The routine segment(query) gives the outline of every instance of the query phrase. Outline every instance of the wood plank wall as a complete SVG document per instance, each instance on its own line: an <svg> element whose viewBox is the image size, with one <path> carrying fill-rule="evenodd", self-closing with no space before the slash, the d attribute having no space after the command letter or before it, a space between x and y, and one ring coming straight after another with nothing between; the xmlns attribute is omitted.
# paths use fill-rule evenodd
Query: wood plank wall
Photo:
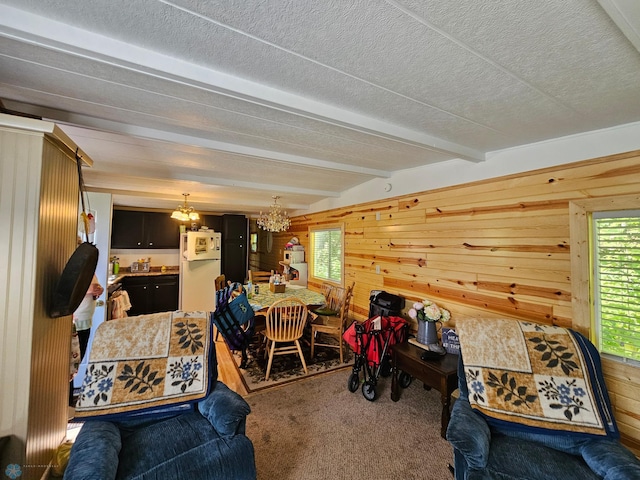
<svg viewBox="0 0 640 480"><path fill-rule="evenodd" d="M428 298L451 310L454 324L456 317L504 317L569 327L573 325L572 304L569 202L578 199L627 195L640 192L640 151L555 167L336 209L292 218L292 228L284 234L274 235L274 247L271 255L262 257L267 269L292 235L298 236L305 247L309 245L308 229L313 226L345 222L345 281L355 281L355 293L352 303L352 316L363 320L368 314L370 290L380 289L402 295L410 302ZM624 443L640 455L640 368L605 360L607 379ZM310 279L311 288L317 288L320 282Z"/></svg>
<svg viewBox="0 0 640 480"><path fill-rule="evenodd" d="M271 251L268 250L267 245L268 233L258 227L255 219L249 219L249 226L250 233L258 233L258 243L257 252L249 252L249 268L253 270L266 271L276 270L281 272L283 267L278 263L284 259L284 248L286 244L294 235L289 231L271 234L273 241Z"/></svg>

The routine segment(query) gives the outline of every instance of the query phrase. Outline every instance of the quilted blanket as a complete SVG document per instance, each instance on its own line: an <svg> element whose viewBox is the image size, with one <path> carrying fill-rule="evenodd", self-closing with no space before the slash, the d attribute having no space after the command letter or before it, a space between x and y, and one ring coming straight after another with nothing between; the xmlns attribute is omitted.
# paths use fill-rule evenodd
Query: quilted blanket
<svg viewBox="0 0 640 480"><path fill-rule="evenodd" d="M76 409L76 417L110 417L131 415L146 412L170 411L172 407L192 403L206 396L211 382L212 369L215 369L215 353L212 349L211 328L208 312L188 312L176 311L112 320L101 324L96 331L92 345L88 367Z"/></svg>
<svg viewBox="0 0 640 480"><path fill-rule="evenodd" d="M570 329L507 319L464 319L456 322L471 406L484 415L488 423L541 433L560 432L567 434L584 434L617 438L618 432L602 375L599 355L595 348L585 337Z"/></svg>

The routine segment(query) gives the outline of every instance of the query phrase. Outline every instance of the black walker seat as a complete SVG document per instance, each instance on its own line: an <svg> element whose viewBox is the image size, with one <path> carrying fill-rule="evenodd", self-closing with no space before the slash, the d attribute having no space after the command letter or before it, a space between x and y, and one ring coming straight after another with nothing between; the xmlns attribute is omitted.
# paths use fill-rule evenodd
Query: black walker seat
<svg viewBox="0 0 640 480"><path fill-rule="evenodd" d="M403 297L380 290L372 290L370 293L370 306L368 319L377 316L389 317L392 316L400 316L401 311L404 307L405 301Z"/></svg>
<svg viewBox="0 0 640 480"><path fill-rule="evenodd" d="M241 361L239 368L246 368L248 361L247 350L254 334L255 316L242 319L232 309L231 304L233 299L234 293L240 291L246 294L243 286L238 283L232 283L216 292L216 308L211 314L211 319L222 336L231 351L241 351Z"/></svg>

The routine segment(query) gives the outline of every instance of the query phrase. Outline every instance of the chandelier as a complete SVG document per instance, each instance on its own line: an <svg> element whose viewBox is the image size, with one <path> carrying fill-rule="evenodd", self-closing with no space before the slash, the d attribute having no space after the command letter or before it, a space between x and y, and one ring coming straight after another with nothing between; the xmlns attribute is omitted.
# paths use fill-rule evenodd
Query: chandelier
<svg viewBox="0 0 640 480"><path fill-rule="evenodd" d="M194 208L187 205L187 197L190 195L187 193L183 193L184 199L184 205L178 205L175 211L172 212L171 218L176 219L182 222L193 221L199 220L200 216L194 209Z"/></svg>
<svg viewBox="0 0 640 480"><path fill-rule="evenodd" d="M263 229L270 232L278 232L287 230L290 226L291 222L286 211L283 213L280 206L276 201L281 197L277 196L273 196L274 202L270 207L269 213L260 212L260 215L257 221L257 225Z"/></svg>

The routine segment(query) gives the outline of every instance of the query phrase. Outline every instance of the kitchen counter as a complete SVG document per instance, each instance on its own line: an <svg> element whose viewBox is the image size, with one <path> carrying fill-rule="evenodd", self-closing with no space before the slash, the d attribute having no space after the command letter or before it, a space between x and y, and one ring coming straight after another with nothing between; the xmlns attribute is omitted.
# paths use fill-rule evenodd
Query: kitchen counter
<svg viewBox="0 0 640 480"><path fill-rule="evenodd" d="M151 267L151 270L148 272L131 272L129 268L121 268L118 274L114 276L108 278L108 285L111 285L120 282L123 278L128 277L156 276L169 275L179 275L179 267L176 266L166 267L166 271L162 272L160 267Z"/></svg>

